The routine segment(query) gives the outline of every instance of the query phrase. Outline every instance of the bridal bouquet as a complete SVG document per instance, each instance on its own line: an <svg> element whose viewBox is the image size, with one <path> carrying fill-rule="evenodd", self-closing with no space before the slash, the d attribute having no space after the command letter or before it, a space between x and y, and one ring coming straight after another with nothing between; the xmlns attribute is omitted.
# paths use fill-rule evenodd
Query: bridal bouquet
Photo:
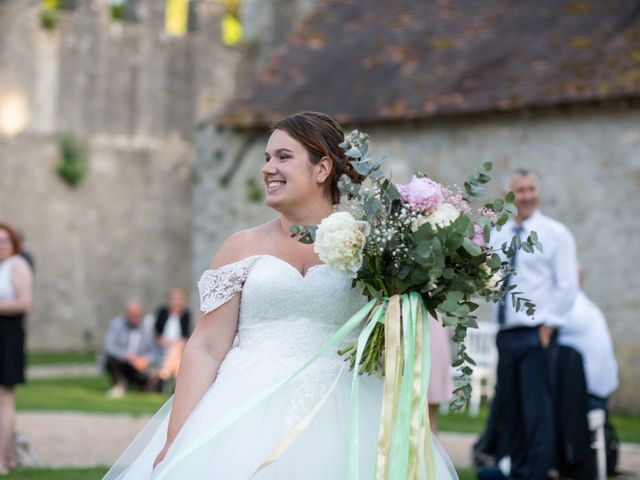
<svg viewBox="0 0 640 480"><path fill-rule="evenodd" d="M503 286L504 278L513 272L508 261L518 248L530 253L542 247L534 232L523 242L515 235L511 242L500 247L508 260L502 260L497 251L488 246L491 230L503 226L510 214L517 214L513 192L475 209L472 200L483 195L483 185L490 181L491 163L485 163L465 181L463 191L438 183L419 171L408 184L395 184L381 171L382 160L374 161L368 153L368 135L354 130L346 138L343 147L357 173L368 178L364 184L355 184L345 174L340 181L340 189L350 200L347 211L339 211L324 219L319 226L293 226L292 231L302 242L312 243L321 260L333 268L346 272L370 300L362 332L355 343L340 351L350 361L352 369L361 374L382 371L386 380L380 434L378 472L396 468L391 478L414 478L419 459L428 456L428 418L424 415L430 363L427 313L454 328L453 340L456 345L456 358L453 364L459 370L452 408L462 409L470 395L473 359L468 354L464 343L467 328L478 328L474 311L478 308L477 299L501 303L509 293L516 309L524 309L533 315L534 305L515 291L515 285Z"/></svg>

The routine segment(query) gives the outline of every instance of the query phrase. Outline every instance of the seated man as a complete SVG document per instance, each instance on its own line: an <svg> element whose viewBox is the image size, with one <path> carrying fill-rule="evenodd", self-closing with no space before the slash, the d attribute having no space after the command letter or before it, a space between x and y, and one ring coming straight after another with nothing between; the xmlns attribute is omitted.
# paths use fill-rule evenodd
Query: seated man
<svg viewBox="0 0 640 480"><path fill-rule="evenodd" d="M129 383L134 383L144 391L149 381L148 370L154 354L154 345L153 334L143 320L143 310L139 302L130 302L126 307L124 314L114 318L111 322L105 338L104 347L106 359L106 367L113 381L113 386L108 392L108 396L112 398L118 398L123 396Z"/></svg>
<svg viewBox="0 0 640 480"><path fill-rule="evenodd" d="M559 343L574 348L582 355L586 377L590 409L601 408L606 411L608 399L618 387L618 368L614 353L613 345L606 320L601 310L580 290L566 323L559 333ZM584 275L584 269L580 266L580 281L582 285Z"/></svg>

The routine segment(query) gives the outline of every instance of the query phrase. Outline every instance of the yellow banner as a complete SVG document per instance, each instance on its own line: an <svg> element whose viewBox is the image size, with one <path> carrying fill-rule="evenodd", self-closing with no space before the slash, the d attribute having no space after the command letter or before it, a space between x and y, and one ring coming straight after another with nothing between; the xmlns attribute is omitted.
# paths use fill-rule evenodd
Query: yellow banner
<svg viewBox="0 0 640 480"><path fill-rule="evenodd" d="M61 0L42 0L41 5L42 5L42 9L47 11L52 10L56 10L60 8L61 6Z"/></svg>
<svg viewBox="0 0 640 480"><path fill-rule="evenodd" d="M167 34L175 36L182 36L187 33L188 29L189 0L167 0L166 6L165 25L165 30Z"/></svg>

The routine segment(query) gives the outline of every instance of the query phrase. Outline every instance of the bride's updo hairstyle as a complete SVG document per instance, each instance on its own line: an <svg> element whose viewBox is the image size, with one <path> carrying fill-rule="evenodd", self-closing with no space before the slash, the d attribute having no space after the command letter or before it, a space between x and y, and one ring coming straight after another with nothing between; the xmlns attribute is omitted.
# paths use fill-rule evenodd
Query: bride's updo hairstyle
<svg viewBox="0 0 640 480"><path fill-rule="evenodd" d="M333 204L340 203L340 192L337 183L343 174L347 174L353 183L360 183L366 178L355 171L340 145L344 140L343 130L337 122L327 114L316 112L301 112L286 117L272 125L271 130L281 130L286 132L305 147L308 153L310 163L315 165L325 156L332 160L332 171L326 182L326 187Z"/></svg>

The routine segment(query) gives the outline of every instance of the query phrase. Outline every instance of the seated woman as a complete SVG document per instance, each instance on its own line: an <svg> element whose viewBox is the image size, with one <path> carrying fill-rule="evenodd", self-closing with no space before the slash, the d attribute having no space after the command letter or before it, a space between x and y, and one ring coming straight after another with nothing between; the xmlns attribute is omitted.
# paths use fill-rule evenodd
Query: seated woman
<svg viewBox="0 0 640 480"><path fill-rule="evenodd" d="M155 326L156 341L161 350L161 366L157 376L162 383L161 384L177 376L185 344L189 336L190 322L190 313L186 305L186 295L183 289L175 287L170 290L168 298L168 305L160 307L157 313L154 328Z"/></svg>

